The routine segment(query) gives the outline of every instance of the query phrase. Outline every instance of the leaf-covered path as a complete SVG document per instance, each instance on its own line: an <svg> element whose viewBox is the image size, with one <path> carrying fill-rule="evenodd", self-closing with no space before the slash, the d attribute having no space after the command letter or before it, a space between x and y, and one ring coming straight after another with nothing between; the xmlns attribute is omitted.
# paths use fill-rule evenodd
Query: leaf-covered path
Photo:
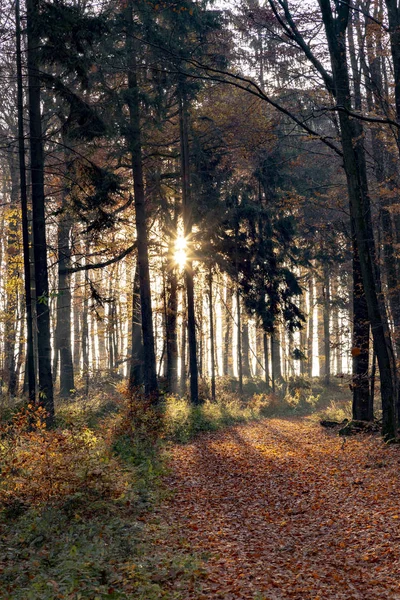
<svg viewBox="0 0 400 600"><path fill-rule="evenodd" d="M191 445L174 447L167 484L174 493L161 509L162 519L168 521L172 535L159 542L170 552L172 548L195 553L205 558L203 576L195 582L170 581L168 585L173 596L188 599L217 599L282 600L288 598L300 600L358 599L369 600L379 599L392 600L400 599L400 518L399 484L400 454L398 447L385 447L379 438L365 437L350 438L345 443L333 432L323 430L319 425L301 419L285 420L274 419L201 436Z"/></svg>

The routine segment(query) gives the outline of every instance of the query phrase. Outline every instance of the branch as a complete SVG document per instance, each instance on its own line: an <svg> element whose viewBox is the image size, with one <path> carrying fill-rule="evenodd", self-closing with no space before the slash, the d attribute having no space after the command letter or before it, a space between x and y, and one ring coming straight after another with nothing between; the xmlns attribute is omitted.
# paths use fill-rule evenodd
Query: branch
<svg viewBox="0 0 400 600"><path fill-rule="evenodd" d="M243 90L263 100L280 112L286 115L311 136L319 139L337 154L338 156L343 157L342 151L331 141L329 136L323 136L309 126L290 111L274 100L263 91L258 84L244 76L205 65L194 59L186 59L186 62L198 68L214 75L208 75L207 79L213 81L228 84ZM185 73L186 77L194 79L204 79L205 77L201 76L197 76L192 73ZM225 78L228 76L231 80Z"/></svg>
<svg viewBox="0 0 400 600"><path fill-rule="evenodd" d="M64 273L70 274L81 271L86 271L90 270L103 268L120 261L128 255L132 253L136 248L136 242L133 244L118 255L112 258L102 262L76 266L67 268L60 271L61 273L66 274Z"/></svg>
<svg viewBox="0 0 400 600"><path fill-rule="evenodd" d="M325 109L331 111L344 112L350 116L359 120L373 123L377 123L390 125L394 126L400 130L400 124L396 121L389 118L371 117L372 116L363 115L357 112L352 111L343 106L337 106L330 108Z"/></svg>
<svg viewBox="0 0 400 600"><path fill-rule="evenodd" d="M306 56L320 74L329 92L333 95L335 95L335 88L333 78L326 70L322 64L314 54L297 27L290 12L287 1L285 0L277 0L284 11L285 16L288 26L284 23L277 10L273 0L269 0L269 3L277 19L287 33L289 29L289 35L303 51Z"/></svg>

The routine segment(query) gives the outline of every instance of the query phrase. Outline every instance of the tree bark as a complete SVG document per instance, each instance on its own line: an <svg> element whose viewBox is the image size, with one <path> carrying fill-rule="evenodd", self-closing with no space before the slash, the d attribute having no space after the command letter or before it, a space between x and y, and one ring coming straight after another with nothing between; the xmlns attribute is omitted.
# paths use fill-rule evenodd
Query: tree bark
<svg viewBox="0 0 400 600"><path fill-rule="evenodd" d="M131 356L129 378L129 388L131 391L143 384L143 349L141 324L140 303L140 294L139 273L137 265L133 283L131 329Z"/></svg>
<svg viewBox="0 0 400 600"><path fill-rule="evenodd" d="M30 158L32 201L32 224L33 232L36 293L37 331L38 349L39 401L47 411L47 422L50 426L54 421L53 383L51 369L51 349L47 255L45 211L43 140L41 118L41 102L39 57L38 52L40 45L37 23L39 8L39 0L27 0L27 47L28 69L29 122L30 142Z"/></svg>
<svg viewBox="0 0 400 600"><path fill-rule="evenodd" d="M249 332L248 319L245 313L242 320L243 323L242 328L242 367L243 377L249 378L251 377L250 360L249 353L250 355Z"/></svg>
<svg viewBox="0 0 400 600"><path fill-rule="evenodd" d="M231 346L232 338L232 290L228 283L226 286L226 293L224 307L224 329L223 352L223 376L232 376L232 344Z"/></svg>
<svg viewBox="0 0 400 600"><path fill-rule="evenodd" d="M141 315L144 363L143 367L145 394L154 404L158 404L158 386L156 372L156 362L153 327L148 248L148 237L146 217L146 209L142 160L142 147L140 123L140 110L139 89L137 77L137 49L135 45L135 35L133 19L133 4L130 0L127 15L126 50L128 62L128 88L127 101L129 112L129 119L130 125L127 140L131 156L131 163L134 185L134 196L137 244L137 252L140 287Z"/></svg>
<svg viewBox="0 0 400 600"><path fill-rule="evenodd" d="M181 160L182 196L182 201L184 230L184 234L189 250L191 247L192 219L190 172L189 150L188 113L185 83L183 82L179 91L179 112L180 134ZM198 393L198 369L197 352L196 329L194 294L194 285L193 262L189 255L185 265L185 279L187 298L188 345L189 349L190 393L191 402L195 405L202 403Z"/></svg>
<svg viewBox="0 0 400 600"><path fill-rule="evenodd" d="M58 285L57 308L57 322L55 334L55 349L60 358L60 396L63 398L68 398L75 389L72 350L71 330L72 326L71 319L71 313L72 299L70 275L68 271L71 260L70 236L72 225L72 221L68 211L66 199L66 191L65 189L63 195L62 212L58 225Z"/></svg>
<svg viewBox="0 0 400 600"><path fill-rule="evenodd" d="M311 378L313 374L313 352L314 330L314 283L312 275L309 279L308 288L309 303L308 322L307 349L307 375Z"/></svg>
<svg viewBox="0 0 400 600"><path fill-rule="evenodd" d="M270 384L269 353L268 343L269 339L266 332L264 332L263 335L263 340L264 358L265 380L265 382L268 389L270 387Z"/></svg>
<svg viewBox="0 0 400 600"><path fill-rule="evenodd" d="M338 17L334 18L329 0L319 0L329 47L337 105L344 107L339 113L344 164L348 187L350 211L354 226L360 262L363 283L381 378L381 390L383 421L382 432L386 439L396 438L396 424L395 401L397 397L397 376L393 350L388 324L386 309L380 297L381 292L379 271L375 258L375 246L371 218L370 200L368 192L365 157L363 145L363 130L360 122L350 117L347 110L351 110L349 78L346 57L345 31L347 26L349 11L349 4L340 4Z"/></svg>
<svg viewBox="0 0 400 600"><path fill-rule="evenodd" d="M36 389L36 381L34 359L34 347L33 324L31 281L30 243L29 236L28 205L26 174L24 124L23 82L22 73L21 40L20 5L19 0L16 0L15 8L16 24L16 55L17 77L17 106L18 128L18 144L20 187L21 217L22 225L23 254L24 270L24 284L26 313L27 335L26 363L28 390L28 398L31 403L35 403Z"/></svg>
<svg viewBox="0 0 400 600"><path fill-rule="evenodd" d="M215 347L214 330L213 289L213 285L212 268L210 265L209 272L209 287L208 291L209 305L209 318L210 340L210 351L211 373L211 398L212 402L215 402L216 398L215 356Z"/></svg>

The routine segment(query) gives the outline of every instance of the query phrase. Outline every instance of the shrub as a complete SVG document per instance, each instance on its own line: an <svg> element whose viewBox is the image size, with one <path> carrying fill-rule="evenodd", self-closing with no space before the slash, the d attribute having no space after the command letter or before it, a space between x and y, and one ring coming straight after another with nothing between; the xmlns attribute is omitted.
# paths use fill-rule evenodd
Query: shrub
<svg viewBox="0 0 400 600"><path fill-rule="evenodd" d="M291 377L288 383L287 392L285 399L286 402L291 409L297 412L314 410L320 399L320 395L314 395L312 385L310 380L304 377Z"/></svg>
<svg viewBox="0 0 400 600"><path fill-rule="evenodd" d="M1 470L0 493L0 503L7 509L19 511L24 506L33 506L45 503L56 503L72 497L115 498L121 496L128 487L127 477L116 460L112 455L101 432L96 432L83 425L72 426L68 429L46 430L44 408L29 405L26 409L21 409L10 422L0 427L0 466Z"/></svg>

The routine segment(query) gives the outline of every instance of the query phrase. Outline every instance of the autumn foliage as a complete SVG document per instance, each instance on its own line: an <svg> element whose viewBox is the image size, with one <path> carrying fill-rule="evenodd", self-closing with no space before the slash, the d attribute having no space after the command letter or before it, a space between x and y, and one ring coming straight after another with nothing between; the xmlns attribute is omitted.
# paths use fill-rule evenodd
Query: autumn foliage
<svg viewBox="0 0 400 600"><path fill-rule="evenodd" d="M21 510L25 507L48 503L57 503L75 495L82 495L89 498L114 498L122 495L127 486L126 477L113 456L101 429L96 432L81 424L71 424L69 428L50 430L46 428L44 408L30 405L18 411L10 422L1 425L0 460L2 476L0 483L0 503L11 510Z"/></svg>

